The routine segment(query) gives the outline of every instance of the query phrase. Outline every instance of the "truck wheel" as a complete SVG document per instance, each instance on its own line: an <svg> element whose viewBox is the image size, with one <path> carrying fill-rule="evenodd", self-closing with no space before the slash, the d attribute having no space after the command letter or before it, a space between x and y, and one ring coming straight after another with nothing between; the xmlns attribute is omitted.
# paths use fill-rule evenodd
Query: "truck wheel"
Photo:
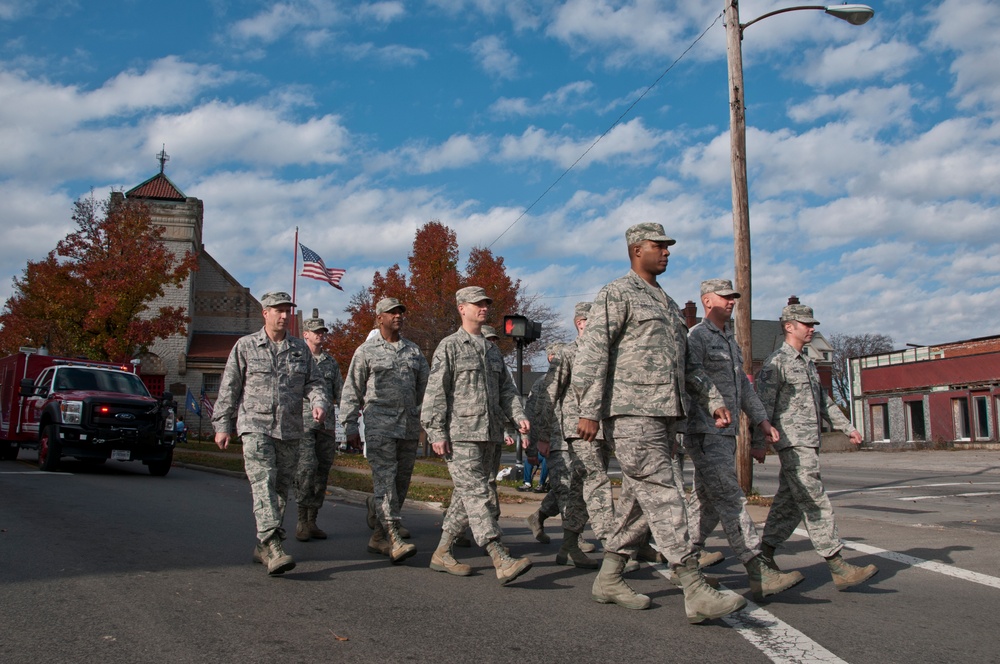
<svg viewBox="0 0 1000 664"><path fill-rule="evenodd" d="M38 462L39 469L43 471L53 472L58 469L61 453L61 447L58 438L58 426L50 424L44 428L39 439Z"/></svg>
<svg viewBox="0 0 1000 664"><path fill-rule="evenodd" d="M11 461L17 458L19 450L18 444L9 442L4 444L0 449L0 460Z"/></svg>
<svg viewBox="0 0 1000 664"><path fill-rule="evenodd" d="M173 452L172 448L165 459L158 461L151 461L148 465L149 473L153 476L159 476L161 477L167 475L172 465Z"/></svg>

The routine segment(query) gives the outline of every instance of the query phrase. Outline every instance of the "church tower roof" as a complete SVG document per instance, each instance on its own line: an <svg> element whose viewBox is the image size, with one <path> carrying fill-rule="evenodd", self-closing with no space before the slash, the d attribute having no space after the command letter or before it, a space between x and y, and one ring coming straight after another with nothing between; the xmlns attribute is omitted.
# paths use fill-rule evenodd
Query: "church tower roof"
<svg viewBox="0 0 1000 664"><path fill-rule="evenodd" d="M164 174L165 164L170 158L163 149L156 157L160 162L160 172L125 193L126 198L134 198L182 201L186 199L185 194Z"/></svg>

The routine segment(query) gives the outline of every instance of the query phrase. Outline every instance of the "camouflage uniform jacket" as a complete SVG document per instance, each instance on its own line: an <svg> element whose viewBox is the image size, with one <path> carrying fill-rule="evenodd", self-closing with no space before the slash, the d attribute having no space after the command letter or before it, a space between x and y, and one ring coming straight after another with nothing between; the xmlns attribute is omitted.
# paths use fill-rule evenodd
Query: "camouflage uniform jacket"
<svg viewBox="0 0 1000 664"><path fill-rule="evenodd" d="M798 352L786 342L765 361L757 376L756 388L768 419L781 433L780 441L773 446L779 450L790 447L819 447L821 435L821 419L826 419L832 426L849 434L855 430L853 426L823 389L814 362L803 352ZM755 439L764 436L760 431L755 430Z"/></svg>
<svg viewBox="0 0 1000 664"><path fill-rule="evenodd" d="M688 332L687 353L687 368L689 376L693 370L701 369L722 395L728 408L733 416L731 425L721 429L716 428L714 417L704 406L697 392L704 388L702 383L689 381L687 386L691 406L685 430L690 433L736 436L738 432L739 416L740 411L746 413L754 428L768 417L743 368L743 358L730 325L720 330L713 322L705 318Z"/></svg>
<svg viewBox="0 0 1000 664"><path fill-rule="evenodd" d="M591 308L586 329L580 338L571 378L571 386L578 399L580 417L597 421L617 415L681 418L685 416L685 384L695 380L704 384L698 394L707 395L707 408L712 412L725 405L723 398L701 369L695 368L686 376L687 327L676 303L659 287L648 284L631 270L627 275L608 284L598 294Z"/></svg>
<svg viewBox="0 0 1000 664"><path fill-rule="evenodd" d="M546 427L544 421L539 425L537 435L539 440L549 440L553 449L565 448L563 441L578 439L576 432L579 416L579 408L575 393L570 389L574 363L578 350L580 341L578 337L572 344L568 344L555 355L549 365L544 384L546 391L543 397L546 406L552 409L556 416L551 422L552 427ZM532 430L536 428L532 422Z"/></svg>
<svg viewBox="0 0 1000 664"><path fill-rule="evenodd" d="M548 441L550 445L550 450L559 450L566 449L566 444L562 437L560 425L560 406L548 398L548 384L550 380L550 372L546 374L535 381L530 391L525 404L525 411L531 427L528 435L529 441L529 452L533 457L537 452L537 444L539 440ZM550 371L556 361L555 357L550 364Z"/></svg>
<svg viewBox="0 0 1000 664"><path fill-rule="evenodd" d="M402 338L398 344L391 344L379 334L357 348L352 358L340 404L340 418L347 435L359 434L358 422L360 409L364 411L366 431L397 439L418 439L420 432L420 407L428 380L429 366L415 342Z"/></svg>
<svg viewBox="0 0 1000 664"><path fill-rule="evenodd" d="M256 333L242 337L232 349L222 376L212 421L216 433L233 433L235 415L238 434L259 433L283 440L300 439L303 433L302 402L306 398L313 407L320 407L329 412L331 405L322 377L315 369L308 346L300 339L287 335L277 346L277 350L273 353L264 328Z"/></svg>
<svg viewBox="0 0 1000 664"><path fill-rule="evenodd" d="M343 380L337 361L328 353L323 351L319 357L313 356L314 364L314 371L318 372L322 378L328 394L331 400L331 408L322 424L316 423L312 416L312 410L308 400L303 399L303 423L305 429L318 429L332 431L336 430L336 419L332 409L340 400L343 384Z"/></svg>
<svg viewBox="0 0 1000 664"><path fill-rule="evenodd" d="M431 443L443 441L498 442L503 440L505 421L511 419L518 421L526 419L517 390L504 364L501 352L494 344L487 342L484 355L478 340L461 328L440 342L434 354L421 410L421 422Z"/></svg>

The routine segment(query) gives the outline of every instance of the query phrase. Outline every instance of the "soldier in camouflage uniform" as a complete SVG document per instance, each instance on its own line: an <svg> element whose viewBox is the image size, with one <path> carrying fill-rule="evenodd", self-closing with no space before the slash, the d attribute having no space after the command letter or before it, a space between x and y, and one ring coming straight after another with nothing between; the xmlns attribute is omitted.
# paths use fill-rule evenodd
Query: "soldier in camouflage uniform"
<svg viewBox="0 0 1000 664"><path fill-rule="evenodd" d="M760 538L752 519L746 509L746 498L737 479L735 455L740 412L744 412L761 432L760 443L779 441L779 432L770 425L763 407L743 369L743 361L730 321L739 294L729 280L713 279L702 282L700 291L706 316L688 332L687 371L702 370L721 393L733 417L729 426L719 429L697 394L691 394L684 445L695 466L694 488L688 500L689 528L696 547L702 548L708 536L721 520L728 542L747 570L753 595L758 600L790 588L804 579L799 572L782 573L767 566L761 557ZM755 447L751 453L758 462L764 463L764 447Z"/></svg>
<svg viewBox="0 0 1000 664"><path fill-rule="evenodd" d="M336 451L336 421L332 414L321 423L313 418L310 402L303 400L303 420L304 432L300 443L299 460L295 480L295 489L298 508L298 520L296 528L296 539L304 542L313 539L327 539L327 534L316 525L317 514L324 502L330 472ZM313 317L303 322L303 339L308 346L315 364L314 370L322 379L333 404L340 400L343 381L337 361L322 346L328 330L323 319L318 317L318 310L313 309Z"/></svg>
<svg viewBox="0 0 1000 664"><path fill-rule="evenodd" d="M304 398L311 404L312 418L321 423L331 406L322 378L315 369L308 346L300 339L287 335L286 326L294 304L286 292L271 292L262 297L264 325L260 331L239 339L231 351L221 380L212 420L217 447L227 449L235 424L243 445L244 466L251 486L258 541L253 554L254 561L265 564L270 575L277 575L294 568L295 562L282 548L283 530L281 526L289 488L293 481L298 460L300 439L303 433L302 403Z"/></svg>
<svg viewBox="0 0 1000 664"><path fill-rule="evenodd" d="M466 522L470 526L477 544L486 548L494 563L498 579L505 585L532 567L530 560L513 558L501 542L501 530L491 507L492 497L489 482L495 448L503 440L505 420L516 420L523 435L530 431L518 395L497 347L482 336L481 329L492 301L481 287L470 286L457 291L456 300L463 327L442 340L435 351L421 412L421 422L436 453L445 456L454 484L452 500L442 524L442 538L431 559L430 568L462 576L470 574L471 568L456 561L451 552L454 539L463 533Z"/></svg>
<svg viewBox="0 0 1000 664"><path fill-rule="evenodd" d="M709 410L722 427L731 419L721 395L700 371L685 372L687 329L677 304L659 287L656 277L665 271L673 241L658 223L640 223L625 231L632 271L604 287L595 298L576 356L570 385L579 398L578 435L586 441L595 441L600 423L614 447L625 478L614 525L605 545L605 558L592 590L592 599L602 603L615 603L630 609L648 609L650 598L634 592L621 576L629 555L637 552L649 528L683 586L687 618L693 623L724 616L745 606L745 598L725 595L710 587L698 567L697 554L689 539L684 496L672 455L675 422L685 416L684 392L686 382L703 382Z"/></svg>
<svg viewBox="0 0 1000 664"><path fill-rule="evenodd" d="M416 344L400 335L405 307L397 298L384 298L376 304L377 335L363 343L353 354L340 407L342 421L350 446L361 446L358 424L359 410L364 412L366 440L365 451L372 470L373 495L368 502L368 523L374 532L368 544L368 552L388 555L394 564L416 554L416 546L403 541L400 511L407 494L416 458L420 431L419 414L429 372L428 364Z"/></svg>
<svg viewBox="0 0 1000 664"><path fill-rule="evenodd" d="M863 583L878 571L874 564L859 568L844 561L841 555L843 543L838 534L832 506L820 479L819 452L822 419L847 433L854 444L859 445L863 438L823 389L814 363L803 349L811 341L817 321L811 308L801 304L790 304L783 309L780 320L784 333L784 344L766 360L757 377L756 388L767 417L780 431L780 438L775 445L781 464L778 488L768 515L763 535L762 554L772 567L774 550L790 537L798 523L804 519L813 547L826 560L838 591Z"/></svg>
<svg viewBox="0 0 1000 664"><path fill-rule="evenodd" d="M575 306L574 322L579 338L573 343L565 346L550 359L550 365L545 378L542 407L555 413L550 426L543 421L533 429L542 448L546 444L565 451L552 455L557 459L553 465L558 486L564 486L566 495L559 507L563 515L564 529L573 531L574 519L590 520L595 533L603 543L609 537L614 520L613 499L607 469L610 456L610 446L599 433L593 442L580 439L576 429L579 413L575 394L569 389L580 336L586 328L591 303L581 302ZM557 555L557 563L591 567L585 562L591 560L572 551L580 535L564 534L563 547ZM548 502L548 495L537 512L528 517L528 524L537 540L547 542L549 537L543 533L544 518L555 514ZM558 470L562 464L562 456L571 470L569 482ZM578 548L582 554L590 551L594 548L581 540Z"/></svg>

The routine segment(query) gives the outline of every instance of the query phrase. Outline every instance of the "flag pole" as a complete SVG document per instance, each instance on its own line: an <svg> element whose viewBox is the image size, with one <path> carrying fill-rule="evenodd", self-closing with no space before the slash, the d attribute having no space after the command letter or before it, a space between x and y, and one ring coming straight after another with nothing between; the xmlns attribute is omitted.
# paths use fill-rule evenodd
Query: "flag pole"
<svg viewBox="0 0 1000 664"><path fill-rule="evenodd" d="M293 279L292 300L295 301L297 284L297 259L299 251L298 232L300 231L296 225L295 232L295 245L293 251ZM298 336L295 312L293 308L291 326L293 336Z"/></svg>

